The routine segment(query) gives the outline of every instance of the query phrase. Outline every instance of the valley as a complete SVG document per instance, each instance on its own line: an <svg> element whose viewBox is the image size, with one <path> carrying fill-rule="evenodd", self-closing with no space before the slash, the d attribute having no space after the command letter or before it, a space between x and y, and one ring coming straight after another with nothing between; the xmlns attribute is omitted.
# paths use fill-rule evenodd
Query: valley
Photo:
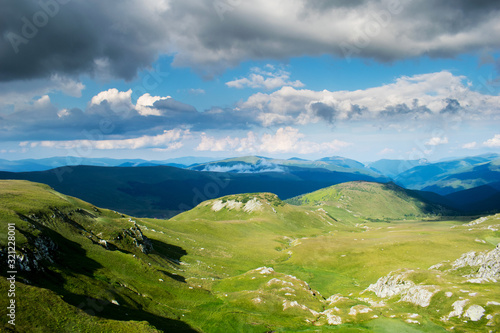
<svg viewBox="0 0 500 333"><path fill-rule="evenodd" d="M13 180L0 182L0 215L2 219L2 260L6 260L4 242L8 223L15 223L17 232L18 271L17 296L22 305L17 315L18 331L99 332L270 332L340 331L345 332L493 332L500 326L500 290L497 282L500 278L500 215L448 218L439 206L426 210L422 200L409 196L397 187L363 182L345 183L284 202L271 192L230 195L202 202L193 209L166 220L134 217L98 207L59 193L45 185ZM372 201L376 218L371 221L362 209ZM2 303L2 327L7 329L5 308ZM378 205L389 197L393 205ZM2 278L2 290L8 287Z"/></svg>

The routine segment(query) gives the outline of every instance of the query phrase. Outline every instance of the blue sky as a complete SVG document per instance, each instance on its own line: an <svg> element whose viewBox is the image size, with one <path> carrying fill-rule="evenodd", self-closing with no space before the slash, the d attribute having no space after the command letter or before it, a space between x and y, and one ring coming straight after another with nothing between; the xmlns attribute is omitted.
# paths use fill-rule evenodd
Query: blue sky
<svg viewBox="0 0 500 333"><path fill-rule="evenodd" d="M195 1L165 0L131 1L116 8L107 2L46 0L5 3L9 8L1 13L0 68L0 158L13 159L65 156L162 159L184 156L208 156L223 157L249 155L311 158L338 155L370 162L382 158L403 159L427 158L431 160L500 151L500 5L495 1L417 2L409 0L310 1Z"/></svg>

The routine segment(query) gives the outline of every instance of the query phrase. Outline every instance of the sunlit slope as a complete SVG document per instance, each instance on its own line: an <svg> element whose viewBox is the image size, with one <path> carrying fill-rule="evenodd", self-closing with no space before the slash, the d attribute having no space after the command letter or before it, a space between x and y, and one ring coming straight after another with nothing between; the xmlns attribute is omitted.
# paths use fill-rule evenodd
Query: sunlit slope
<svg viewBox="0 0 500 333"><path fill-rule="evenodd" d="M384 184L368 182L356 181L336 185L287 200L287 202L297 205L314 206L322 206L331 208L344 210L357 217L368 220L381 220L410 219L418 217L427 217L450 213L448 209L428 201L415 191L406 190L392 183ZM334 216L335 210L330 212Z"/></svg>
<svg viewBox="0 0 500 333"><path fill-rule="evenodd" d="M179 270L176 253L183 250L157 239L147 238L135 221L119 213L98 208L77 199L60 194L45 185L21 181L0 181L0 247L3 267L6 267L7 239L7 224L14 223L16 230L17 278L16 291L17 309L16 332L145 332L168 331L190 332L196 330L179 320L187 307L211 300L207 293L188 289L178 276ZM13 328L7 323L6 308L3 304L8 301L4 296L0 312L0 330ZM8 282L2 277L0 284L2 292L6 290Z"/></svg>

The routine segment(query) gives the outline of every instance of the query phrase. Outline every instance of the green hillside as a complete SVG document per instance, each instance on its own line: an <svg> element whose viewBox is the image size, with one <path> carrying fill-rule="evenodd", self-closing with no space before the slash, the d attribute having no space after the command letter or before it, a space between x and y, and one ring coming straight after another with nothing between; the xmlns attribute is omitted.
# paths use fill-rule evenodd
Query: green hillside
<svg viewBox="0 0 500 333"><path fill-rule="evenodd" d="M384 184L359 181L361 182L350 182L336 185L287 200L287 202L298 205L315 206L323 206L334 215L336 210L346 211L357 217L368 220L397 220L428 217L449 213L445 208L432 203L428 202L415 191L406 190L392 183Z"/></svg>
<svg viewBox="0 0 500 333"><path fill-rule="evenodd" d="M16 228L17 275L16 298L18 305L16 316L16 332L219 332L445 332L452 329L462 332L489 332L500 325L500 287L500 246L500 215L464 221L413 221L369 222L341 208L315 205L295 206L285 203L272 193L253 193L227 196L206 201L170 220L139 219L101 208L61 194L44 185L22 181L0 181L0 248L2 264L6 268L8 223L14 223ZM6 315L7 298L3 297L0 306L0 330L13 331ZM7 279L1 278L0 287L4 296L9 287ZM381 196L384 190L379 189L370 196Z"/></svg>

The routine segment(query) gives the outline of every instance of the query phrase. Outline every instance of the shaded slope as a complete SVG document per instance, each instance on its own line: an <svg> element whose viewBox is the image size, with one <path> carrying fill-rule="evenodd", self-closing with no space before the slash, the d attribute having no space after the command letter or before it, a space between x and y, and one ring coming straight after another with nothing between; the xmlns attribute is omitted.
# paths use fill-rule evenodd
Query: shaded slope
<svg viewBox="0 0 500 333"><path fill-rule="evenodd" d="M193 208L202 201L230 194L254 192L275 192L280 198L285 199L338 183L355 180L363 180L374 181L373 177L362 174L342 172L335 172L319 168L312 169L295 167L289 167L287 172L267 172L256 174L243 174L212 172L200 172L164 166L127 168L119 167L100 167L76 166L55 169L41 172L19 173L0 172L0 179L21 179L44 183L65 194L75 196L99 206L112 209L132 215L165 218Z"/></svg>

